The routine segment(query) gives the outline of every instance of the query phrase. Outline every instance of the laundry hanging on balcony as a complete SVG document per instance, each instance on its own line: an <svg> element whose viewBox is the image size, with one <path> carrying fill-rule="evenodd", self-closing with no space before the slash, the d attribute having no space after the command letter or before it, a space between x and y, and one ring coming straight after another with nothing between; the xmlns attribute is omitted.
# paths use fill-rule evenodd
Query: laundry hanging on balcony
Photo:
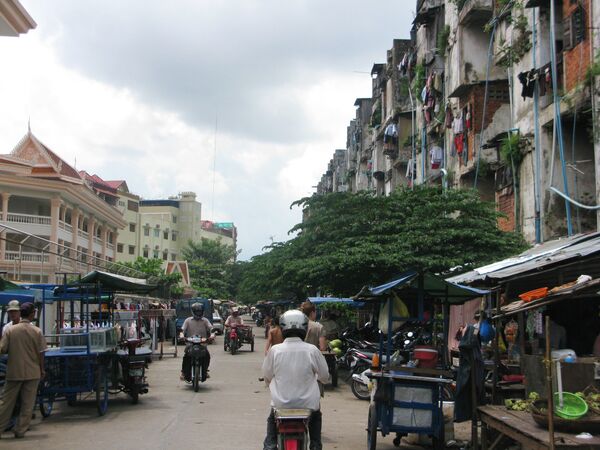
<svg viewBox="0 0 600 450"><path fill-rule="evenodd" d="M404 53L403 57L398 67L399 70L402 75L406 75L407 69L408 71L409 59L409 55L408 53Z"/></svg>
<svg viewBox="0 0 600 450"><path fill-rule="evenodd" d="M535 83L536 78L537 79L537 70L532 70L528 71L519 73L518 78L522 85L521 95L524 101L527 98L533 98Z"/></svg>
<svg viewBox="0 0 600 450"><path fill-rule="evenodd" d="M454 117L452 111L452 109L449 102L446 104L445 115L445 126L447 129L451 129L453 124Z"/></svg>
<svg viewBox="0 0 600 450"><path fill-rule="evenodd" d="M384 144L397 144L398 133L398 129L396 124L394 123L390 123L385 129L383 139Z"/></svg>
<svg viewBox="0 0 600 450"><path fill-rule="evenodd" d="M440 146L435 145L430 148L429 154L430 152L431 169L438 169L441 167L443 159L443 150Z"/></svg>

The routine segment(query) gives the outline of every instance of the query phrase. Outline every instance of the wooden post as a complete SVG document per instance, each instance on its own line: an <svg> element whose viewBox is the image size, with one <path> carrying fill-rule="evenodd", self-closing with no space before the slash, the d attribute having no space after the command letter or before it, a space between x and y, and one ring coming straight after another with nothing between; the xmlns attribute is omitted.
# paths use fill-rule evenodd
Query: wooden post
<svg viewBox="0 0 600 450"><path fill-rule="evenodd" d="M499 376L498 372L498 368L500 364L499 341L501 336L500 329L500 320L494 320L495 332L495 338L493 346L494 358L494 362L495 362L493 370L492 387L492 404L497 404L497 385ZM499 290L495 292L496 308L496 315L500 315L501 311L501 307L500 303L501 299L501 291Z"/></svg>
<svg viewBox="0 0 600 450"><path fill-rule="evenodd" d="M546 315L545 332L546 362L545 360L546 368L547 394L548 420L549 442L549 449L554 450L555 447L554 442L554 430L553 413L554 407L553 402L552 379L552 367L550 344L550 317Z"/></svg>

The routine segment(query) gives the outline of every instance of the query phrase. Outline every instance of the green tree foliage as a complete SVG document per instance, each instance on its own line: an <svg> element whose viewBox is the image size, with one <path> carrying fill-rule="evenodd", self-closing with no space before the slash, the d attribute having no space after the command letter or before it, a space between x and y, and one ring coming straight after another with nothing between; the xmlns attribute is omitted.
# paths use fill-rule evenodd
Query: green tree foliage
<svg viewBox="0 0 600 450"><path fill-rule="evenodd" d="M163 261L156 258L149 259L141 257L138 257L135 261L122 263L122 265L129 267L145 274L146 274L149 281L151 283L157 284L157 291L155 294L163 298L169 298L173 296L177 296L181 291L178 284L181 280L181 273L165 274L162 267Z"/></svg>
<svg viewBox="0 0 600 450"><path fill-rule="evenodd" d="M200 296L212 298L231 298L234 292L233 282L234 277L237 273L234 262L237 255L234 247L223 243L219 240L212 240L202 237L200 242L189 241L186 248L183 249L183 257L187 260L190 273L190 278L193 288L197 290Z"/></svg>
<svg viewBox="0 0 600 450"><path fill-rule="evenodd" d="M449 190L445 192L436 187L419 187L413 190L401 189L388 196L374 196L368 193L337 193L303 198L293 204L304 209L304 221L289 231L298 235L285 243L276 243L269 247L267 252L252 259L243 272L239 288L238 297L247 301L285 297L301 298L317 292L339 296L355 295L364 285L383 282L407 269L422 269L437 272L458 266L469 267L487 263L523 250L526 246L520 235L500 231L497 227L498 213L492 204L481 201L477 192L472 190Z"/></svg>

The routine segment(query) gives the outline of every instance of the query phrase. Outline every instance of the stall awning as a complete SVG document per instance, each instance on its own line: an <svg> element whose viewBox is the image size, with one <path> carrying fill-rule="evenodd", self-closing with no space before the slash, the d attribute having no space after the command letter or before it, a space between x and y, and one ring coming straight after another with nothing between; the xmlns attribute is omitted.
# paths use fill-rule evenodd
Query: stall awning
<svg viewBox="0 0 600 450"><path fill-rule="evenodd" d="M21 304L28 302L34 303L37 302L41 302L41 295L40 291L33 291L25 289L19 289L17 290L8 290L0 292L0 306L4 306L8 304L11 300L17 300Z"/></svg>
<svg viewBox="0 0 600 450"><path fill-rule="evenodd" d="M581 259L600 255L600 232L586 234L581 234L567 238L559 239L539 245L516 256L495 263L480 267L472 271L456 276L445 279L451 283L471 284L480 284L495 285L516 276L537 272L544 269Z"/></svg>
<svg viewBox="0 0 600 450"><path fill-rule="evenodd" d="M149 292L156 289L156 285L150 284L144 279L128 277L101 271L93 271L81 278L80 282L83 284L87 284L100 283L103 289L113 291L138 292Z"/></svg>
<svg viewBox="0 0 600 450"><path fill-rule="evenodd" d="M325 303L329 303L344 304L352 307L359 308L364 306L364 302L355 301L350 298L344 298L322 297L308 297L308 300L312 303L316 305L321 305Z"/></svg>
<svg viewBox="0 0 600 450"><path fill-rule="evenodd" d="M445 299L452 304L461 304L468 300L486 295L490 291L460 285L456 283L450 282L438 276L425 272L423 275L423 290L425 295ZM413 270L404 273L395 279L376 287L365 287L353 298L356 300L366 300L370 298L382 296L394 290L398 291L403 290L414 291L419 289L419 272Z"/></svg>

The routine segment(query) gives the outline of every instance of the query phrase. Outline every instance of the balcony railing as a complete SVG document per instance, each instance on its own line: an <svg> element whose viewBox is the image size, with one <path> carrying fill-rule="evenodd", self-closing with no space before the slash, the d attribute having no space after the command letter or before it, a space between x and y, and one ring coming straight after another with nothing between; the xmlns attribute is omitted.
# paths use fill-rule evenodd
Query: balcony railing
<svg viewBox="0 0 600 450"><path fill-rule="evenodd" d="M5 251L5 260L14 261L20 260L26 262L34 262L39 263L43 262L45 263L49 262L49 255L35 252L27 252L9 251Z"/></svg>
<svg viewBox="0 0 600 450"><path fill-rule="evenodd" d="M87 240L89 239L89 234L87 232L80 230L78 230L78 236Z"/></svg>
<svg viewBox="0 0 600 450"><path fill-rule="evenodd" d="M51 216L46 216L34 215L14 213L7 213L7 222L20 223L24 224L47 225L51 225Z"/></svg>
<svg viewBox="0 0 600 450"><path fill-rule="evenodd" d="M102 245L102 240L98 237L94 236L93 240L95 241L93 242L99 245Z"/></svg>
<svg viewBox="0 0 600 450"><path fill-rule="evenodd" d="M71 233L73 232L73 226L63 221L59 221L59 228Z"/></svg>
<svg viewBox="0 0 600 450"><path fill-rule="evenodd" d="M107 243L107 248L110 250L114 250L114 244L111 243Z"/></svg>

